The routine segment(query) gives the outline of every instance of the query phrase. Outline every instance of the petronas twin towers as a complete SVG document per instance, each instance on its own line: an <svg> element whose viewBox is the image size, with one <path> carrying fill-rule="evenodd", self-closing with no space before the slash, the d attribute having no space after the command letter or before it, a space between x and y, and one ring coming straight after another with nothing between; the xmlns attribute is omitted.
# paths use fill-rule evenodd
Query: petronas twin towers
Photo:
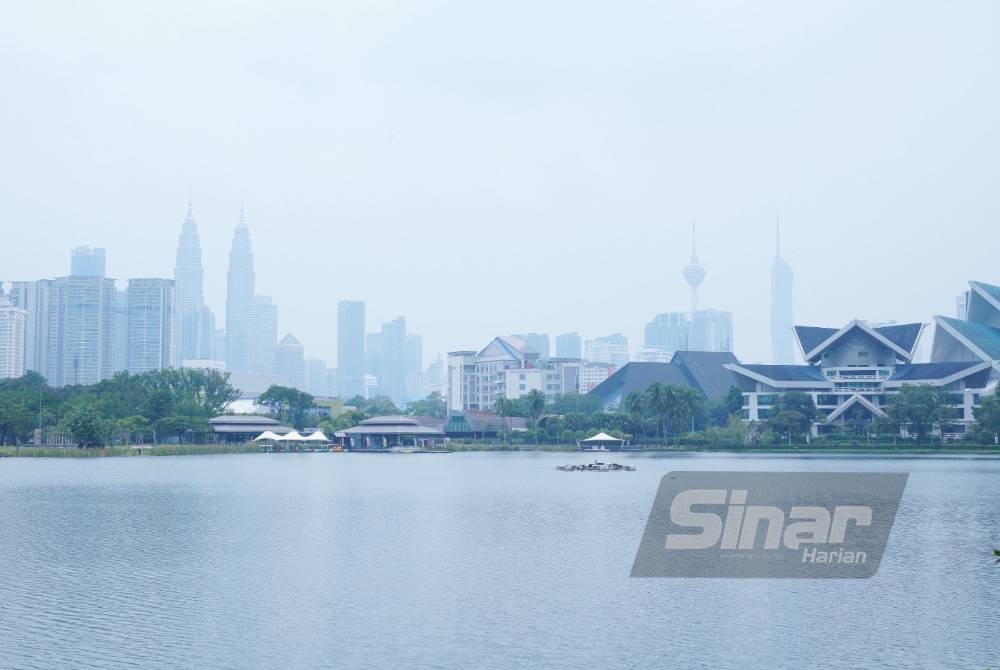
<svg viewBox="0 0 1000 670"><path fill-rule="evenodd" d="M241 206L240 216L235 229L230 253L227 280L226 319L226 368L233 371L250 371L254 368L256 332L255 278L252 247L243 207Z"/></svg>
<svg viewBox="0 0 1000 670"><path fill-rule="evenodd" d="M273 352L276 341L276 309L266 298L255 295L255 278L252 245L242 205L234 233L229 259L226 306L226 335L224 341L217 343L214 315L204 302L204 277L199 237L190 199L178 245L175 272L178 317L181 325L180 344L181 360L224 360L228 371L268 373L272 371L260 369L261 351Z"/></svg>
<svg viewBox="0 0 1000 670"><path fill-rule="evenodd" d="M176 255L175 274L176 308L179 325L179 356L181 361L211 359L215 358L214 344L215 334L214 315L204 302L204 286L202 260L199 238L190 200L189 200L187 213L184 219Z"/></svg>

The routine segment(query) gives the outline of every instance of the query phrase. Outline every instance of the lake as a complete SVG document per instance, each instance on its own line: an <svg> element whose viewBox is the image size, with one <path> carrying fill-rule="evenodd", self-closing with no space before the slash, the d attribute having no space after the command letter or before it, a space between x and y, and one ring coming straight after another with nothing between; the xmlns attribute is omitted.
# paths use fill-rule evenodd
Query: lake
<svg viewBox="0 0 1000 670"><path fill-rule="evenodd" d="M0 668L319 668L323 667L546 668L746 668L750 667L981 668L1000 665L1000 569L988 555L1000 544L1000 459L970 457L844 457L708 455L615 455L614 459L639 467L635 473L569 473L555 471L556 464L587 461L583 454L459 453L442 455L295 454L81 459L1 459L0 473ZM869 580L630 579L629 573L661 475L681 469L909 472L910 478L879 574Z"/></svg>

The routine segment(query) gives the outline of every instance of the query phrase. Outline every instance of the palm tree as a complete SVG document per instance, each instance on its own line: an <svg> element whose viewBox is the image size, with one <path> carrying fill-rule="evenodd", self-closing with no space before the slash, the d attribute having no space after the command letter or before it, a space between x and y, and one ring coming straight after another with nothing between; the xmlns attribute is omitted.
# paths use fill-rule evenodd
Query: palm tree
<svg viewBox="0 0 1000 670"><path fill-rule="evenodd" d="M544 410L546 402L545 394L535 389L528 393L525 397L528 413L533 428Z"/></svg>
<svg viewBox="0 0 1000 670"><path fill-rule="evenodd" d="M645 426L644 413L646 409L645 399L641 393L633 391L627 395L622 404L624 408L631 418L633 426L637 426L642 432L645 438Z"/></svg>
<svg viewBox="0 0 1000 670"><path fill-rule="evenodd" d="M670 409L667 386L658 382L653 382L646 390L644 396L644 406L651 414L657 418L658 429L661 439L664 435L664 423L669 413Z"/></svg>
<svg viewBox="0 0 1000 670"><path fill-rule="evenodd" d="M631 415L636 417L641 416L645 409L645 404L643 396L640 393L633 391L626 396L623 403L624 409Z"/></svg>
<svg viewBox="0 0 1000 670"><path fill-rule="evenodd" d="M665 390L666 398L666 407L665 414L671 426L673 426L679 435L683 428L691 422L697 411L701 399L694 391L686 387L676 386L667 386Z"/></svg>

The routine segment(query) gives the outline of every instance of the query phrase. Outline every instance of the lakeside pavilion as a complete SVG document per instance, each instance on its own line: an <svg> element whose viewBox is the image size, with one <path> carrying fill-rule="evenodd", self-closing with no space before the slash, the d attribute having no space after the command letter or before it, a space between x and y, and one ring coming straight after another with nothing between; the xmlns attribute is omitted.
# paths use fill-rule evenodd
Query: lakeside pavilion
<svg viewBox="0 0 1000 670"><path fill-rule="evenodd" d="M209 422L215 443L242 443L251 442L265 431L269 431L280 436L292 432L291 428L280 424L277 420L262 416L237 414L235 415L223 415L210 419Z"/></svg>
<svg viewBox="0 0 1000 670"><path fill-rule="evenodd" d="M345 447L356 450L380 450L401 447L432 448L438 446L439 441L444 442L445 434L441 429L424 426L415 418L406 416L383 416L365 420L357 426L337 432L334 437L343 439Z"/></svg>

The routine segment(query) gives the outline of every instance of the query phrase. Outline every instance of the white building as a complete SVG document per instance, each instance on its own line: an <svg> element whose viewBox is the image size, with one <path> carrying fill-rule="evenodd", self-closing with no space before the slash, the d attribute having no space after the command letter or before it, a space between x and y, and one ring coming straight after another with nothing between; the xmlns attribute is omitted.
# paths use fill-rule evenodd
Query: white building
<svg viewBox="0 0 1000 670"><path fill-rule="evenodd" d="M26 310L16 307L4 296L0 296L0 378L17 378L23 376L25 372L25 336L28 314Z"/></svg>
<svg viewBox="0 0 1000 670"><path fill-rule="evenodd" d="M149 278L145 279L130 279L126 293L126 368L130 374L139 374L150 371L176 367L178 363L178 337L179 331L176 312L174 280Z"/></svg>
<svg viewBox="0 0 1000 670"><path fill-rule="evenodd" d="M581 366L579 359L562 359L540 360L540 353L523 341L511 336L496 338L480 351L457 351L448 353L447 391L446 396L449 413L459 413L470 411L492 412L498 399L518 399L533 391L543 392L549 401L559 394L577 392Z"/></svg>
<svg viewBox="0 0 1000 670"><path fill-rule="evenodd" d="M616 333L604 337L600 337L593 340L586 340L584 348L584 359L593 363L602 363L619 367L624 366L629 360L628 340L622 333Z"/></svg>
<svg viewBox="0 0 1000 670"><path fill-rule="evenodd" d="M617 368L615 366L604 363L584 363L579 369L579 391L580 395L588 393L611 376Z"/></svg>
<svg viewBox="0 0 1000 670"><path fill-rule="evenodd" d="M731 312L709 309L693 312L690 331L688 350L693 351L722 352L731 352L733 348L733 321Z"/></svg>

